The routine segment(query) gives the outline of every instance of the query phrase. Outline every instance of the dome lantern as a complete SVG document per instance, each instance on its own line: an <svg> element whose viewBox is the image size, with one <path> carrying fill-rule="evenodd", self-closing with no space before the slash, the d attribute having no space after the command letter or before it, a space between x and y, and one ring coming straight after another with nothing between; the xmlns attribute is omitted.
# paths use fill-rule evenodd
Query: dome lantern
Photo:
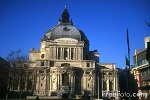
<svg viewBox="0 0 150 100"><path fill-rule="evenodd" d="M70 22L69 18L70 16L67 9L67 6L65 4L65 8L63 12L61 18L62 16L62 18L61 22L66 23Z"/></svg>

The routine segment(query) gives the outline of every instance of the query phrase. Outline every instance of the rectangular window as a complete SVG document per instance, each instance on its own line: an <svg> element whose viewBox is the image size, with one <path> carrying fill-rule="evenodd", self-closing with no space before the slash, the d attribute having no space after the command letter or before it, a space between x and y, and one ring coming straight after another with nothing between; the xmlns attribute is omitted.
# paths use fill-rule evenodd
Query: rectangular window
<svg viewBox="0 0 150 100"><path fill-rule="evenodd" d="M73 60L74 54L73 56L74 52L73 53L74 49L72 47L71 49L71 60Z"/></svg>
<svg viewBox="0 0 150 100"><path fill-rule="evenodd" d="M42 61L41 64L41 66L44 66L44 61Z"/></svg>
<svg viewBox="0 0 150 100"><path fill-rule="evenodd" d="M61 48L58 48L58 59L61 59Z"/></svg>
<svg viewBox="0 0 150 100"><path fill-rule="evenodd" d="M90 63L87 63L87 67L90 67Z"/></svg>
<svg viewBox="0 0 150 100"><path fill-rule="evenodd" d="M89 87L90 87L89 83L88 86Z"/></svg>
<svg viewBox="0 0 150 100"><path fill-rule="evenodd" d="M68 49L66 48L64 48L64 60L65 60L69 59L67 58L68 56Z"/></svg>

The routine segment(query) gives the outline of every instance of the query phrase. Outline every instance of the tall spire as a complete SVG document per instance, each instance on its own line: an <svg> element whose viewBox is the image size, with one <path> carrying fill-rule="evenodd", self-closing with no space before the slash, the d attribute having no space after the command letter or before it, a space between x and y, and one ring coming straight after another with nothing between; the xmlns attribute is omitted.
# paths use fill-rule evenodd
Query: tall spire
<svg viewBox="0 0 150 100"><path fill-rule="evenodd" d="M70 22L69 18L70 16L67 9L67 5L65 3L64 10L61 17L62 17L62 18L61 22L66 23Z"/></svg>

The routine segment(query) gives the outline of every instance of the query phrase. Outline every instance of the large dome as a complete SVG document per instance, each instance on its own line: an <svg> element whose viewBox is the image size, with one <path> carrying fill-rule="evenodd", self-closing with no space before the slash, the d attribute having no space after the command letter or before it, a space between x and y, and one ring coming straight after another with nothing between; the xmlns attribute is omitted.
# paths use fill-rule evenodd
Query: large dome
<svg viewBox="0 0 150 100"><path fill-rule="evenodd" d="M70 16L66 8L65 8L63 13L62 14L62 18L63 19L59 20L58 25L52 28L45 33L47 34L45 34L43 39L50 40L52 40L60 38L72 38L76 39L80 41L87 41L87 38L83 32L74 26L72 21L69 20L69 16Z"/></svg>
<svg viewBox="0 0 150 100"><path fill-rule="evenodd" d="M79 40L81 40L81 35L80 30L79 30L75 27L72 25L67 24L65 25L61 24L63 25L59 24L61 25L56 25L58 26L54 27L47 32L45 36L49 39L52 40L59 38L63 38L64 37L69 38L73 38Z"/></svg>

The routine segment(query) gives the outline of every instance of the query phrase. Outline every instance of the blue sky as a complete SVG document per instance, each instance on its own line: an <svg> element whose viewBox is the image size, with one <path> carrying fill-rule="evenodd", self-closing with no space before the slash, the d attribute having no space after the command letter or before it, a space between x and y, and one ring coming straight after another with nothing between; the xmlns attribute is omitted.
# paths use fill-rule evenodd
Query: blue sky
<svg viewBox="0 0 150 100"><path fill-rule="evenodd" d="M40 49L40 41L44 34L51 28L57 25L58 19L61 18L61 15L64 9L64 5L67 4L67 8L69 12L75 26L83 31L86 35L90 41L90 50L97 49L100 53L100 62L104 63L112 62L117 64L117 67L125 67L125 55L127 55L126 29L129 28L129 33L131 56L131 64L133 64L132 57L134 54L135 49L144 49L144 37L150 36L150 28L147 27L145 23L145 19L150 23L150 0L0 0L0 56L4 58L13 50L22 49L24 54L28 55L29 50L34 47L36 49Z"/></svg>

